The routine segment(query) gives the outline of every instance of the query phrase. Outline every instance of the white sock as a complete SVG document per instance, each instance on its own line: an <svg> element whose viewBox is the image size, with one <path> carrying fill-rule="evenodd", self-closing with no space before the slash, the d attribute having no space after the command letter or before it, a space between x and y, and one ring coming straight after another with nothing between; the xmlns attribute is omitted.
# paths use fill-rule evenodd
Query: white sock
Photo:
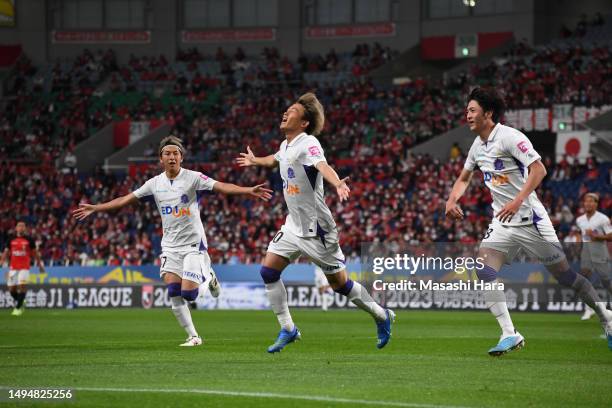
<svg viewBox="0 0 612 408"><path fill-rule="evenodd" d="M502 291L486 291L484 294L486 305L497 320L502 330L502 337L510 336L515 334L515 329L508 310L504 292Z"/></svg>
<svg viewBox="0 0 612 408"><path fill-rule="evenodd" d="M179 323L181 327L183 327L189 336L198 336L198 335L193 324L189 308L187 304L181 296L171 297L172 310Z"/></svg>
<svg viewBox="0 0 612 408"><path fill-rule="evenodd" d="M377 304L364 287L357 282L353 281L353 287L349 293L348 297L356 306L372 315L376 321L383 321L387 319L386 313L384 308Z"/></svg>
<svg viewBox="0 0 612 408"><path fill-rule="evenodd" d="M279 279L278 281L271 283L266 283L265 286L266 293L272 309L276 316L281 327L286 330L291 332L294 330L295 326L289 311L287 299L287 293L283 282Z"/></svg>

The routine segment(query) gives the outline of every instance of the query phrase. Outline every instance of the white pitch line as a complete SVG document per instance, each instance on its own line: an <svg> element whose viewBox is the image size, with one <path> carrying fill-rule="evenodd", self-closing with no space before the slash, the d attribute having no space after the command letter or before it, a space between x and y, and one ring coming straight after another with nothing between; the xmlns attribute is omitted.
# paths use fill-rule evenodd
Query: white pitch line
<svg viewBox="0 0 612 408"><path fill-rule="evenodd" d="M415 403L395 401L373 400L342 398L323 396L297 395L289 394L258 392L226 391L222 390L202 389L158 389L136 388L80 387L41 387L44 388L64 388L76 391L105 392L132 393L177 393L215 395L245 397L276 399L300 400L322 402L339 403L396 407L419 408L468 408L468 407L444 405ZM20 388L28 389L33 387L16 387L0 386L1 390Z"/></svg>

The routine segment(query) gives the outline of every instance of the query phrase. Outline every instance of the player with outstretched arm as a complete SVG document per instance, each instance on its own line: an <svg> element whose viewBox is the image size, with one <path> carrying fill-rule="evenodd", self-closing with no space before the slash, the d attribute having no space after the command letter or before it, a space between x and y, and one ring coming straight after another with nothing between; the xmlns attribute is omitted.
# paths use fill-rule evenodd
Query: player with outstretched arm
<svg viewBox="0 0 612 408"><path fill-rule="evenodd" d="M324 110L314 93L306 93L287 109L282 118L280 129L285 138L276 154L257 158L249 148L236 159L240 166L251 166L278 167L283 181L283 192L289 213L284 224L269 244L261 271L269 301L281 327L278 337L268 349L269 353L279 352L288 344L300 338L301 334L291 317L288 306L286 289L281 279L281 274L288 264L303 255L322 268L333 291L348 297L356 306L372 315L377 325L377 348L383 348L390 340L392 324L396 316L393 312L378 305L360 284L349 279L345 267L345 258L340 247L337 227L331 213L324 200L323 178L334 187L341 202L348 199L350 190L346 183L348 178L340 179L335 171L328 165L322 148L316 136L320 134L324 124Z"/></svg>
<svg viewBox="0 0 612 408"><path fill-rule="evenodd" d="M517 249L522 248L543 263L561 285L574 289L579 297L596 311L607 334L608 344L612 350L612 311L608 311L590 282L570 268L546 210L534 192L546 175L546 170L528 138L518 130L499 123L504 107L504 102L494 89L475 88L469 95L466 116L469 128L477 135L470 149L463 169L453 187L446 205L446 216L459 220L463 219L463 212L457 202L467 189L476 166L483 174L485 184L492 193L494 217L487 230L481 244L478 256L484 258L485 267L477 271L478 279L487 282L494 282L502 265ZM490 355L497 356L524 346L524 337L514 328L503 293L488 292L484 293L487 305L503 330L499 343L488 351Z"/></svg>
<svg viewBox="0 0 612 408"><path fill-rule="evenodd" d="M164 169L162 173L146 181L144 185L131 193L102 204L82 204L73 214L77 219L82 220L94 212L113 211L134 203L141 199L154 198L162 219L163 232L160 274L166 284L174 315L190 337L180 346L200 346L202 341L193 324L189 308L186 302L196 300L200 285L207 282L212 295L218 297L220 288L207 252L207 241L198 206L198 192L210 190L229 195L242 194L268 201L271 197L271 190L264 188L262 184L251 187L244 187L216 181L202 173L182 168L185 150L180 139L171 135L162 140L159 147L159 160Z"/></svg>

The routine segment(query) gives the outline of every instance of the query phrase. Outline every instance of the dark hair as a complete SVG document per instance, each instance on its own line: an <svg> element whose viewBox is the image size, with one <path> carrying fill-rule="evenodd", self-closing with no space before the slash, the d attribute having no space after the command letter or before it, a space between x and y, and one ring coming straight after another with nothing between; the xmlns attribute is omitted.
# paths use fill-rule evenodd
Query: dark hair
<svg viewBox="0 0 612 408"><path fill-rule="evenodd" d="M323 107L314 93L306 93L297 100L297 103L303 106L304 110L303 118L310 123L305 130L307 134L318 136L324 127L325 116Z"/></svg>
<svg viewBox="0 0 612 408"><path fill-rule="evenodd" d="M505 108L505 104L503 99L495 89L491 88L486 88L476 87L471 92L468 98L468 103L472 100L476 101L482 108L484 112L492 112L492 119L494 123L498 123L503 115Z"/></svg>
<svg viewBox="0 0 612 408"><path fill-rule="evenodd" d="M180 138L171 135L161 140L159 147L159 155L161 156L163 148L170 145L173 145L178 147L182 155L184 158L185 150L183 146Z"/></svg>

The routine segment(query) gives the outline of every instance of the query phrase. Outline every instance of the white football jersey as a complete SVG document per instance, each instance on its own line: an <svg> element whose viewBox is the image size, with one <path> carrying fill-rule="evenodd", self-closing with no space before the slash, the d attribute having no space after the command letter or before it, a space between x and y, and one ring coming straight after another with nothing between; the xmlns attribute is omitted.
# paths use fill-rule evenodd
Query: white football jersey
<svg viewBox="0 0 612 408"><path fill-rule="evenodd" d="M525 135L518 130L498 123L489 136L488 140L484 143L478 135L470 148L464 168L472 172L477 166L483 174L484 181L491 193L493 199L492 208L496 215L505 205L515 199L527 180L529 165L541 158ZM531 224L545 218L548 219L548 215L534 190L522 204L518 211L509 222L504 222L504 225L514 226Z"/></svg>
<svg viewBox="0 0 612 408"><path fill-rule="evenodd" d="M200 216L198 202L198 192L212 190L216 181L199 172L181 168L175 180L170 180L164 172L150 179L132 193L139 199L153 198L161 215L163 228L162 251L172 250L171 251L195 249L200 250L207 250L207 242L203 225Z"/></svg>
<svg viewBox="0 0 612 408"><path fill-rule="evenodd" d="M309 237L320 236L336 228L331 212L324 201L323 177L314 166L319 162L326 161L323 150L318 140L314 136L302 133L289 143L285 140L281 143L280 150L273 156L279 163L280 174L283 181L283 192L289 213L284 224L291 232L300 237Z"/></svg>
<svg viewBox="0 0 612 408"><path fill-rule="evenodd" d="M594 262L608 262L609 258L608 246L607 241L593 241L586 233L587 230L591 230L598 235L606 235L612 232L612 226L608 217L604 214L598 211L597 211L588 219L586 213L577 218L576 223L582 232L583 247L589 251L591 258Z"/></svg>

